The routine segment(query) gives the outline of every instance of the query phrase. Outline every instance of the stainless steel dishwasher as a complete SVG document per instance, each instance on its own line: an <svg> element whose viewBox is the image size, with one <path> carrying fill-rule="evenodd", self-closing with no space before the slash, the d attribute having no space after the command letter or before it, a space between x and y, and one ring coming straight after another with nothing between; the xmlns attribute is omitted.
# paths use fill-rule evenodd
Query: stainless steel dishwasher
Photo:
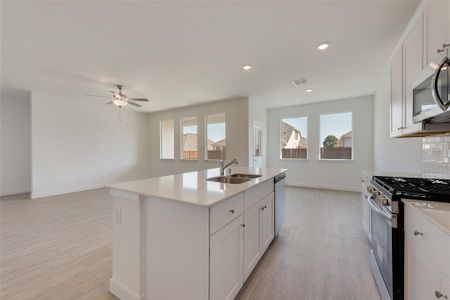
<svg viewBox="0 0 450 300"><path fill-rule="evenodd" d="M274 211L275 217L275 223L274 221L275 227L275 235L277 235L280 231L285 221L285 183L286 173L282 173L274 177L275 204L275 213Z"/></svg>

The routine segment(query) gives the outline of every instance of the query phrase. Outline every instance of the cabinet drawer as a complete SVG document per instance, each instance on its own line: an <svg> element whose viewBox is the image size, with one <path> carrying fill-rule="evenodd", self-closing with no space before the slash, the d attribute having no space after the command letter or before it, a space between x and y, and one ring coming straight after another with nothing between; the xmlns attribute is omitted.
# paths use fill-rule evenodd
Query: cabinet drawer
<svg viewBox="0 0 450 300"><path fill-rule="evenodd" d="M265 182L260 184L259 184L245 192L245 210L249 209L250 208L255 204L266 197L268 195L274 191L274 185L273 180L269 180Z"/></svg>
<svg viewBox="0 0 450 300"><path fill-rule="evenodd" d="M430 221L414 208L410 207L409 205L405 205L405 238L410 240L410 247L420 247L445 274L450 274L450 258L449 254L450 244L450 238ZM419 234L415 234L416 230Z"/></svg>
<svg viewBox="0 0 450 300"><path fill-rule="evenodd" d="M210 210L210 235L217 231L225 225L227 224L235 218L242 214L244 210L244 197L243 193L240 194L225 200L214 206Z"/></svg>

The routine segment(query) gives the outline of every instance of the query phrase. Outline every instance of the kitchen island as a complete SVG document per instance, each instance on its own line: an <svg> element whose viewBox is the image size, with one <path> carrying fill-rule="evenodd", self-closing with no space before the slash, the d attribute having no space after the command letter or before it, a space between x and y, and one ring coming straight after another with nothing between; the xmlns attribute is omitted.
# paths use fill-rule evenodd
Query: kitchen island
<svg viewBox="0 0 450 300"><path fill-rule="evenodd" d="M230 174L226 178L220 177L220 169L213 169L113 184L109 185L114 201L113 258L113 275L110 281L110 291L121 299L232 299L236 296L243 284L274 238L274 177L286 172L286 169L254 169L233 167ZM206 179L219 180L225 179L228 183L212 181ZM256 175L247 178L246 174Z"/></svg>

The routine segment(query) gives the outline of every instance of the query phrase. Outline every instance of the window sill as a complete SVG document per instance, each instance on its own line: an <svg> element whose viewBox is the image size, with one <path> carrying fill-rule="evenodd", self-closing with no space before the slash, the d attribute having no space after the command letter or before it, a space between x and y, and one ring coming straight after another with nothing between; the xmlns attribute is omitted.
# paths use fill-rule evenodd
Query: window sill
<svg viewBox="0 0 450 300"><path fill-rule="evenodd" d="M183 161L200 161L197 159L191 159L181 158L178 160Z"/></svg>
<svg viewBox="0 0 450 300"><path fill-rule="evenodd" d="M279 160L286 161L307 161L310 159L306 158L279 158Z"/></svg>
<svg viewBox="0 0 450 300"><path fill-rule="evenodd" d="M175 161L175 158L160 158L160 160L167 161Z"/></svg>
<svg viewBox="0 0 450 300"><path fill-rule="evenodd" d="M325 162L329 161L334 162L354 162L354 161L353 157L352 159L324 159L318 158L317 161L321 161Z"/></svg>

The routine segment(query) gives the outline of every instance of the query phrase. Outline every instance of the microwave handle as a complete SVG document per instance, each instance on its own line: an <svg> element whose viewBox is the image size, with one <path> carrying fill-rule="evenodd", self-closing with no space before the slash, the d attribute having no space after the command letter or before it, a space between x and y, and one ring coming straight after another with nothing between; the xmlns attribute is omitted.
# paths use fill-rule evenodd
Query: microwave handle
<svg viewBox="0 0 450 300"><path fill-rule="evenodd" d="M434 75L432 79L432 95L434 100L439 107L444 111L446 111L450 105L450 102L448 98L446 102L445 103L442 99L437 86L439 77L442 69L446 63L448 66L446 67L450 67L450 61L448 57L445 57L441 62Z"/></svg>

